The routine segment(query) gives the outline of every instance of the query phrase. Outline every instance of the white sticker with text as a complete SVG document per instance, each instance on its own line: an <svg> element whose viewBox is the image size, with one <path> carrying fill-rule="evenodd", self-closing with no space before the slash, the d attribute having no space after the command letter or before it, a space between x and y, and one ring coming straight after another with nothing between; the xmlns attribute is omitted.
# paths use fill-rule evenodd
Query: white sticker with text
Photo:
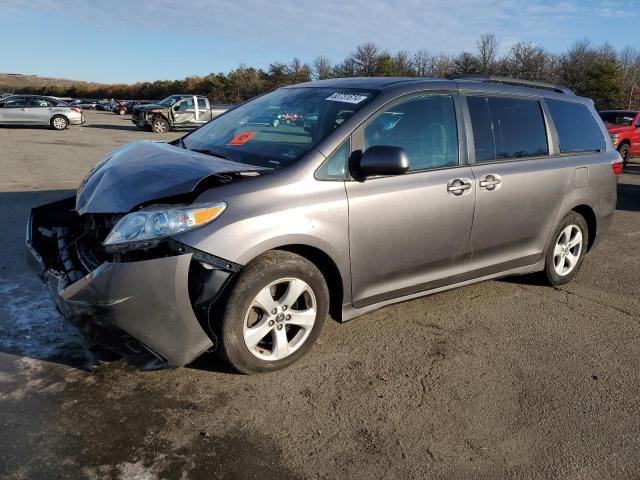
<svg viewBox="0 0 640 480"><path fill-rule="evenodd" d="M346 103L357 104L368 98L364 95L353 94L339 93L333 93L332 95L326 98L326 100Z"/></svg>

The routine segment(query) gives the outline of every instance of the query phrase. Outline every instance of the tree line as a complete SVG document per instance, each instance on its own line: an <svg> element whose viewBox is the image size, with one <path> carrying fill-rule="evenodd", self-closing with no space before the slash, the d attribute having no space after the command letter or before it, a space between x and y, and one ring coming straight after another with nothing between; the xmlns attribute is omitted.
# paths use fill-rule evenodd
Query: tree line
<svg viewBox="0 0 640 480"><path fill-rule="evenodd" d="M456 55L436 53L423 49L410 53L406 51L390 52L370 42L360 45L341 62L333 63L325 56L318 56L309 64L295 58L289 63L274 62L264 69L242 65L226 73L214 73L204 76L193 76L178 80L161 80L131 84L109 84L58 86L54 85L32 88L17 89L15 93L33 93L69 97L132 99L160 99L174 93L190 93L206 95L214 103L238 103L264 92L289 84L340 77L369 76L408 76L444 78L460 75L487 74L558 83L573 89L578 95L593 98L597 108L629 108L640 109L640 53L631 46L618 50L607 44L595 46L586 40L577 42L564 53L552 53L530 42L519 42L512 45L506 53L499 55L499 41L495 34L481 35L473 51L464 51Z"/></svg>

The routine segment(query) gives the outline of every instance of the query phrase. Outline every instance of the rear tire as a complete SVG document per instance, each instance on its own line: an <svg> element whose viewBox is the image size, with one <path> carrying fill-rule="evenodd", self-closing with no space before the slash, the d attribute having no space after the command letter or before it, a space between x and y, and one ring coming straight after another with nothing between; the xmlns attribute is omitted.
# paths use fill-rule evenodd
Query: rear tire
<svg viewBox="0 0 640 480"><path fill-rule="evenodd" d="M120 109L118 112L119 115L124 115L126 114L126 110L124 109Z"/></svg>
<svg viewBox="0 0 640 480"><path fill-rule="evenodd" d="M66 117L65 117L61 115L57 115L53 117L52 117L50 121L50 126L55 130L63 130L67 128L69 123Z"/></svg>
<svg viewBox="0 0 640 480"><path fill-rule="evenodd" d="M621 145L618 149L618 151L623 161L623 166L626 166L629 160L630 156L630 146L626 143Z"/></svg>
<svg viewBox="0 0 640 480"><path fill-rule="evenodd" d="M577 275L584 259L589 243L589 233L586 221L579 213L573 211L565 216L554 232L546 253L544 274L549 284L556 286L568 283Z"/></svg>
<svg viewBox="0 0 640 480"><path fill-rule="evenodd" d="M271 125L274 127L278 127L280 123L279 119L274 119L273 121L272 119Z"/></svg>
<svg viewBox="0 0 640 480"><path fill-rule="evenodd" d="M169 132L170 128L170 127L167 121L163 118L159 116L157 116L152 119L151 128L154 133L165 133Z"/></svg>
<svg viewBox="0 0 640 480"><path fill-rule="evenodd" d="M314 264L297 254L281 251L270 251L251 262L242 270L230 291L210 319L210 326L218 341L218 353L238 372L248 374L274 371L291 365L311 350L320 333L329 309L329 293L324 277Z"/></svg>

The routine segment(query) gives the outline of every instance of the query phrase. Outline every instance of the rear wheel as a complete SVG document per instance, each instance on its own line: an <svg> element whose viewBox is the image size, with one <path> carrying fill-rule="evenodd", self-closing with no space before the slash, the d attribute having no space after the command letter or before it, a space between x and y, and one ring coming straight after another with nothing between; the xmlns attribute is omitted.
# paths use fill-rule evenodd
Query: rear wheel
<svg viewBox="0 0 640 480"><path fill-rule="evenodd" d="M60 115L53 116L50 122L51 127L56 130L62 130L66 129L68 125L68 121L65 117Z"/></svg>
<svg viewBox="0 0 640 480"><path fill-rule="evenodd" d="M623 165L626 166L629 160L630 156L630 147L628 144L624 143L618 149L618 150L623 161Z"/></svg>
<svg viewBox="0 0 640 480"><path fill-rule="evenodd" d="M158 133L165 133L169 131L169 124L164 118L157 116L153 118L151 126L153 132Z"/></svg>
<svg viewBox="0 0 640 480"><path fill-rule="evenodd" d="M276 251L265 254L252 262L241 272L224 305L211 320L211 327L218 337L220 354L238 371L247 374L272 371L286 367L296 361L310 350L319 335L328 312L329 298L327 286L323 276L316 266L301 256L289 252Z"/></svg>
<svg viewBox="0 0 640 480"><path fill-rule="evenodd" d="M280 123L279 119L273 119L271 123L271 124L273 127L277 127Z"/></svg>
<svg viewBox="0 0 640 480"><path fill-rule="evenodd" d="M552 242L547 250L544 273L549 283L554 286L567 283L573 279L577 274L582 264L588 246L589 236L588 228L585 220L579 213L572 212L567 215L556 229L552 238Z"/></svg>
<svg viewBox="0 0 640 480"><path fill-rule="evenodd" d="M119 115L124 115L126 114L126 110L124 109L119 109L118 112Z"/></svg>

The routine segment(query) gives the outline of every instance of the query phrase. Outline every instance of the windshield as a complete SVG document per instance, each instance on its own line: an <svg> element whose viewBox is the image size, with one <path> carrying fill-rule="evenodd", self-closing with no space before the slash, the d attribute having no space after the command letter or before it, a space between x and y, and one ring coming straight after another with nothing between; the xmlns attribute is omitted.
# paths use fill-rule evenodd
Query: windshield
<svg viewBox="0 0 640 480"><path fill-rule="evenodd" d="M354 113L374 97L377 92L372 90L302 87L281 89L259 97L234 109L205 125L183 139L185 148L192 150L219 156L241 163L273 168L280 168L290 165L310 150Z"/></svg>
<svg viewBox="0 0 640 480"><path fill-rule="evenodd" d="M165 106L169 106L176 102L179 99L183 97L177 95L173 95L166 98L159 102L159 104Z"/></svg>
<svg viewBox="0 0 640 480"><path fill-rule="evenodd" d="M602 112L598 112L603 121L610 124L624 126L628 126L632 124L637 112L631 111L606 111Z"/></svg>

